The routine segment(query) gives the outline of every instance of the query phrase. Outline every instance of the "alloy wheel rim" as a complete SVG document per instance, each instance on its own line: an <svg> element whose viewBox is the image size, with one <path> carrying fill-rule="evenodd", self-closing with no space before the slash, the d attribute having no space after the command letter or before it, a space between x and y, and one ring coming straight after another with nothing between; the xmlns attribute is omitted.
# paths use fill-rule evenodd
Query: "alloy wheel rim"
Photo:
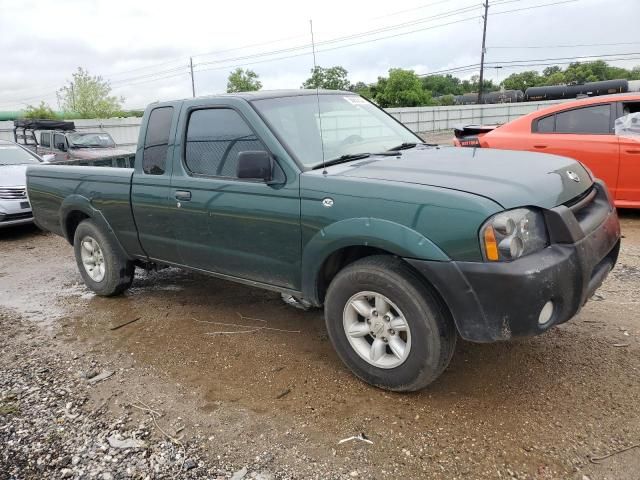
<svg viewBox="0 0 640 480"><path fill-rule="evenodd" d="M95 239L89 236L85 236L81 242L81 257L84 268L90 278L96 282L101 282L104 278L106 270L103 253L99 244Z"/></svg>
<svg viewBox="0 0 640 480"><path fill-rule="evenodd" d="M368 363L376 367L386 369L394 368L402 364L408 358L411 348L411 332L406 318L397 306L385 296L380 293L369 291L355 293L346 303L343 314L343 325L345 334L351 346L358 355Z"/></svg>

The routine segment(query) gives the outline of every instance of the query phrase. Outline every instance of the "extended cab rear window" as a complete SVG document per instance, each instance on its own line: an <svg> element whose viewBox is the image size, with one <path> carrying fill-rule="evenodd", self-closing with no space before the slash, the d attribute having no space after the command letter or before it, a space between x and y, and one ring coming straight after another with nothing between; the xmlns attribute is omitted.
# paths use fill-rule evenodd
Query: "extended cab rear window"
<svg viewBox="0 0 640 480"><path fill-rule="evenodd" d="M142 165L144 173L154 175L160 175L164 174L166 167L166 159L171 125L173 117L173 106L154 108L149 117L145 139Z"/></svg>

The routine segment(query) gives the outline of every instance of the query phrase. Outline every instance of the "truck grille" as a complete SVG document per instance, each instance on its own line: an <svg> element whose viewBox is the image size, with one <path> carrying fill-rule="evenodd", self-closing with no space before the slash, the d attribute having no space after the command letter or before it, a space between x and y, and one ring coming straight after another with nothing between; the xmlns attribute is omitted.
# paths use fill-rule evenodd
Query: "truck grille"
<svg viewBox="0 0 640 480"><path fill-rule="evenodd" d="M26 199L27 197L26 191L26 187L0 187L0 199Z"/></svg>
<svg viewBox="0 0 640 480"><path fill-rule="evenodd" d="M600 185L594 183L589 189L577 197L563 204L569 208L582 228L583 232L587 234L596 229L606 217L611 209L605 193L601 189Z"/></svg>

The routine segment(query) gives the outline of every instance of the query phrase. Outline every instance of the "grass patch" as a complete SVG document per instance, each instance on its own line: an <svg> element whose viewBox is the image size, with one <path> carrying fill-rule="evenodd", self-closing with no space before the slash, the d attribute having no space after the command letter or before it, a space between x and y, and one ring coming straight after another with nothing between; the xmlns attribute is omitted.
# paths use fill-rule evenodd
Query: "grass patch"
<svg viewBox="0 0 640 480"><path fill-rule="evenodd" d="M15 414L19 414L20 410L18 405L14 403L0 403L0 416Z"/></svg>

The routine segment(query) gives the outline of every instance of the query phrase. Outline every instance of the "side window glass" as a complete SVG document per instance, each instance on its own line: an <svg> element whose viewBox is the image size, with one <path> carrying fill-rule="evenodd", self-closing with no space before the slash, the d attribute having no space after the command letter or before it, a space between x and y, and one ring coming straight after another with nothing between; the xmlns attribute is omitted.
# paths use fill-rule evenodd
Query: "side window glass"
<svg viewBox="0 0 640 480"><path fill-rule="evenodd" d="M149 117L145 138L143 154L143 169L144 173L154 175L163 175L166 169L166 158L167 154L170 130L173 114L173 107L160 107L153 110Z"/></svg>
<svg viewBox="0 0 640 480"><path fill-rule="evenodd" d="M553 115L541 118L537 122L537 126L536 131L539 133L548 133L554 131L555 123L555 116Z"/></svg>
<svg viewBox="0 0 640 480"><path fill-rule="evenodd" d="M596 134L607 134L611 133L610 118L611 106L608 104L580 108L557 113L555 129L556 133L573 133Z"/></svg>
<svg viewBox="0 0 640 480"><path fill-rule="evenodd" d="M65 138L63 135L59 134L54 134L54 143L53 147L56 149L61 150L60 145L61 144L66 146Z"/></svg>
<svg viewBox="0 0 640 480"><path fill-rule="evenodd" d="M50 133L41 133L41 140L40 142L41 146L46 147L50 147Z"/></svg>
<svg viewBox="0 0 640 480"><path fill-rule="evenodd" d="M624 102L622 105L622 115L620 116L626 116L632 113L636 113L640 112L640 102Z"/></svg>
<svg viewBox="0 0 640 480"><path fill-rule="evenodd" d="M187 129L185 156L185 162L187 167L192 173L210 176L236 177L237 158L239 153L245 151L265 151L264 147L247 124L236 111L226 108L214 108L210 109L197 110L191 113Z"/></svg>

